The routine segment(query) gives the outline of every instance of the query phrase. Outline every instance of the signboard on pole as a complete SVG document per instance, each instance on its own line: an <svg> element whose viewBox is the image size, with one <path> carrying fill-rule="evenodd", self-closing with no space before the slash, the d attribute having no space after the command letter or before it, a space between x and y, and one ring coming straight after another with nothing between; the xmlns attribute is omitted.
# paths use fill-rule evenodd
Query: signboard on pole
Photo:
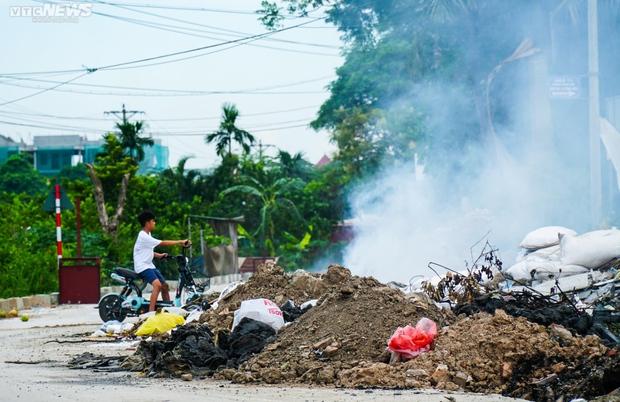
<svg viewBox="0 0 620 402"><path fill-rule="evenodd" d="M552 99L563 99L570 100L582 98L583 93L582 76L572 76L566 75L564 76L556 76L551 78L549 85L549 94Z"/></svg>
<svg viewBox="0 0 620 402"><path fill-rule="evenodd" d="M44 203L43 207L44 211L49 212L56 212L55 198L56 200L55 186L52 186L49 194ZM69 210L73 209L73 205L61 186L60 191L60 208L63 210Z"/></svg>

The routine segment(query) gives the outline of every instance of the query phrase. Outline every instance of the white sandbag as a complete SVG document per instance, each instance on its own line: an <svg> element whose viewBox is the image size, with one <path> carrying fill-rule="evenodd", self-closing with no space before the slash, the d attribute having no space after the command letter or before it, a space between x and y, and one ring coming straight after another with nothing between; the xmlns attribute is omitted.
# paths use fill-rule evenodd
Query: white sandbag
<svg viewBox="0 0 620 402"><path fill-rule="evenodd" d="M239 309L234 312L234 317L232 329L236 327L242 319L246 317L258 321L262 322L270 326L277 331L284 325L283 313L277 305L268 299L250 299L242 302Z"/></svg>
<svg viewBox="0 0 620 402"><path fill-rule="evenodd" d="M541 281L576 275L591 271L587 268L582 266L576 265L564 265L559 262L554 263L546 264L535 269L534 279Z"/></svg>
<svg viewBox="0 0 620 402"><path fill-rule="evenodd" d="M573 236L577 234L575 231L561 226L549 226L545 227L542 227L531 232L526 235L520 244L520 247L531 250L535 250L552 246L559 244L559 235L569 234Z"/></svg>
<svg viewBox="0 0 620 402"><path fill-rule="evenodd" d="M530 266L529 262L524 260L513 265L504 272L504 274L510 277L516 281L525 282L529 282L532 278L530 273L531 271L529 267Z"/></svg>
<svg viewBox="0 0 620 402"><path fill-rule="evenodd" d="M566 235L562 236L560 245L561 251L561 260L564 265L580 265L594 270L615 258L620 256L620 231L615 229L590 232L580 236L574 236Z"/></svg>
<svg viewBox="0 0 620 402"><path fill-rule="evenodd" d="M505 274L512 278L516 281L529 283L532 279L541 280L546 280L552 278L557 278L579 274L590 270L586 267L574 265L565 265L558 261L529 260L525 260L515 264L506 270Z"/></svg>
<svg viewBox="0 0 620 402"><path fill-rule="evenodd" d="M539 262L556 261L560 262L560 245L555 245L526 253L521 259L521 261L529 261L533 262L537 261Z"/></svg>

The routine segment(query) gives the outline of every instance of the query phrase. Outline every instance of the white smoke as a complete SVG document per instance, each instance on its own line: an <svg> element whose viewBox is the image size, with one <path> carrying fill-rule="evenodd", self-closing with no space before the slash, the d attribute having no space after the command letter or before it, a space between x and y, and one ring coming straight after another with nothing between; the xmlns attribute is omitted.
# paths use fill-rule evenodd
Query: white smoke
<svg viewBox="0 0 620 402"><path fill-rule="evenodd" d="M453 174L448 180L435 178L432 174L420 175L413 164L390 164L371 180L359 186L351 195L350 202L356 237L345 252L344 265L359 275L371 275L383 281L395 280L406 283L415 275L432 276L433 272L426 267L432 261L462 271L466 262L477 256L484 241L472 250L472 246L484 238L500 249L500 255L508 265L514 261L520 240L529 231L544 225L571 225L578 230L583 229L587 211L580 208L583 182L566 180L571 175L550 147L543 147L535 135L530 139L523 137L507 149L507 141L500 141L500 150L489 144L481 145L476 149L455 151L453 157L466 161L465 168ZM417 101L423 104L431 119L439 117L438 121L430 121L426 124L439 134L450 130L451 119L445 117L458 110L458 94L453 91L434 90L432 97L418 96ZM509 138L514 135L505 128L497 131L500 138ZM526 113L527 108L520 108L516 102L514 113ZM433 110L442 110L434 115Z"/></svg>

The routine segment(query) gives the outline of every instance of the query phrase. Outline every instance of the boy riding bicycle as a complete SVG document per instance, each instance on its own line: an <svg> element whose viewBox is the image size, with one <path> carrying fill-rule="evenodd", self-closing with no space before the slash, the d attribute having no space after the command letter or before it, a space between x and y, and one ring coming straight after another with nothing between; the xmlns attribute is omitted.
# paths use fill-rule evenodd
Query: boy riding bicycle
<svg viewBox="0 0 620 402"><path fill-rule="evenodd" d="M154 252L154 248L158 246L167 246L182 245L186 246L192 243L188 240L159 240L152 237L151 233L154 229L156 224L155 219L155 215L149 211L144 211L137 217L143 229L139 233L133 249L134 269L141 279L152 285L152 291L150 299L149 311L154 311L159 293L161 291L163 300L170 301L169 287L160 271L155 266L153 262L153 258L161 259L167 256L167 253L158 253Z"/></svg>

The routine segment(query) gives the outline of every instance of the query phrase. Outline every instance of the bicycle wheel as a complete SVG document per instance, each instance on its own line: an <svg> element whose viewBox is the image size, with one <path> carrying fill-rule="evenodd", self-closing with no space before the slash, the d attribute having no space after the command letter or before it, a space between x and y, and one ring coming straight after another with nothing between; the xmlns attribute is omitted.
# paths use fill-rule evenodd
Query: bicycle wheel
<svg viewBox="0 0 620 402"><path fill-rule="evenodd" d="M115 320L122 322L126 317L126 311L122 307L122 302L123 300L121 296L117 294L108 294L101 299L98 307L100 318L105 322Z"/></svg>

